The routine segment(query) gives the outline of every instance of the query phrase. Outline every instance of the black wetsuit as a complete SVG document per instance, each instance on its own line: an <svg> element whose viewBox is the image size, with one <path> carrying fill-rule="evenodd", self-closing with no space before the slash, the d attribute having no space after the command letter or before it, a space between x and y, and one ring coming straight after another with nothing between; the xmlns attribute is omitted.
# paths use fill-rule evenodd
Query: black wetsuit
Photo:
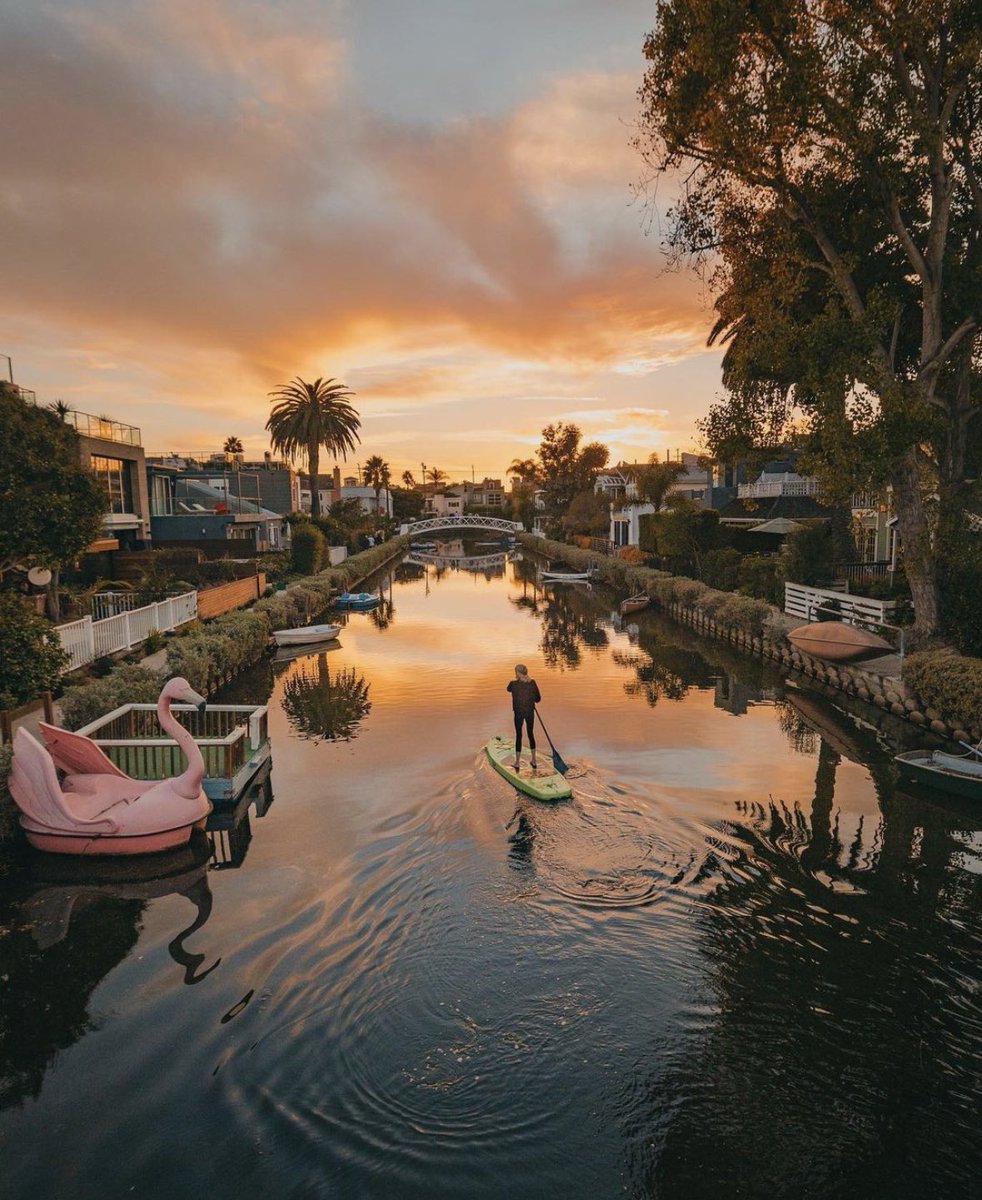
<svg viewBox="0 0 982 1200"><path fill-rule="evenodd" d="M535 704L542 699L534 678L513 679L507 686L507 690L512 694L513 711L515 726L516 757L521 754L523 724L527 730L529 746L534 755L536 745L533 729L535 710Z"/></svg>

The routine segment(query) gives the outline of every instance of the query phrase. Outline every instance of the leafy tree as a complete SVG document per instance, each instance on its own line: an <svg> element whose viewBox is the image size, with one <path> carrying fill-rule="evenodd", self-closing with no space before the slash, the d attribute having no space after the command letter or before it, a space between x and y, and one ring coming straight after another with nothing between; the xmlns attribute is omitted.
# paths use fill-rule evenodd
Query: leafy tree
<svg viewBox="0 0 982 1200"><path fill-rule="evenodd" d="M400 522L412 521L418 518L422 512L424 500L423 494L414 488L405 488L394 487L391 492L393 505L393 516L395 521Z"/></svg>
<svg viewBox="0 0 982 1200"><path fill-rule="evenodd" d="M639 519L641 548L666 560L672 570L684 574L694 572L699 579L703 578L703 559L706 554L717 547L719 542L719 514L714 510L699 509L684 497L670 511L642 515Z"/></svg>
<svg viewBox="0 0 982 1200"><path fill-rule="evenodd" d="M608 499L591 489L579 492L573 497L567 510L560 519L563 530L570 534L580 534L598 537L604 537L608 535L610 527L610 512Z"/></svg>
<svg viewBox="0 0 982 1200"><path fill-rule="evenodd" d="M345 459L359 441L360 417L346 398L354 394L334 379L318 379L311 383L297 377L291 383L281 386L269 394L277 400L266 423L272 447L290 459L300 456L306 460L311 480L311 514L316 517L321 513L319 490L317 486L321 447L325 448L331 455Z"/></svg>
<svg viewBox="0 0 982 1200"><path fill-rule="evenodd" d="M69 660L50 622L30 608L18 593L0 591L0 709L12 708L36 698L43 692L55 688Z"/></svg>
<svg viewBox="0 0 982 1200"><path fill-rule="evenodd" d="M26 403L12 387L0 383L0 577L14 565L48 567L54 571L77 558L98 535L107 505L106 493L94 474L80 466L77 434L52 411Z"/></svg>
<svg viewBox="0 0 982 1200"><path fill-rule="evenodd" d="M555 518L566 512L574 496L579 492L592 488L597 474L610 459L607 447L595 442L580 447L581 431L577 425L560 421L546 426L542 431L542 438L538 453L540 468L548 512Z"/></svg>
<svg viewBox="0 0 982 1200"><path fill-rule="evenodd" d="M783 3L735 4L730 0L660 0L655 31L646 39L641 148L656 171L685 171L686 188L673 214L670 239L676 254L716 263L712 278L719 317L714 336L728 343L726 372L737 403L724 432L737 434L745 417L759 436L786 422L791 403L806 411L815 451L828 465L832 483L859 472L891 483L919 634L933 633L938 623L937 561L922 488L925 453L932 460L942 509L957 506L977 402L982 246L982 179L978 170L982 108L982 22L971 0L789 0ZM717 454L728 438L715 437Z"/></svg>
<svg viewBox="0 0 982 1200"><path fill-rule="evenodd" d="M291 544L293 570L302 575L314 575L321 567L324 555L325 539L320 529L312 521L293 525Z"/></svg>

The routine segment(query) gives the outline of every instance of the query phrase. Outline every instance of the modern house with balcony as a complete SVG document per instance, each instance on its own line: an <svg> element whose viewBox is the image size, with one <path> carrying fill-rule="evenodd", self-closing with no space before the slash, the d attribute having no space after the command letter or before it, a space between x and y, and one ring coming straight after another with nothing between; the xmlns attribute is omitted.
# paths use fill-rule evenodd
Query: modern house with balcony
<svg viewBox="0 0 982 1200"><path fill-rule="evenodd" d="M108 417L98 417L83 412L68 410L61 417L77 431L80 463L95 473L105 488L108 503L100 538L89 547L90 551L147 548L150 538L150 511L145 454L141 441L140 429Z"/></svg>
<svg viewBox="0 0 982 1200"><path fill-rule="evenodd" d="M251 500L228 485L228 477L205 471L199 473L151 461L147 467L154 544L159 547L197 547L212 556L248 558L261 553L289 548L290 530L283 514L271 511L261 504L257 487ZM246 490L246 472L241 472L235 482L239 492Z"/></svg>
<svg viewBox="0 0 982 1200"><path fill-rule="evenodd" d="M619 466L599 474L594 489L611 498L610 541L614 547L638 546L640 538L640 517L655 512L653 504L638 497L637 479L646 464L619 464ZM681 452L675 460L667 457L667 462L678 461L685 468L668 491L668 495L680 495L700 508L722 508L736 493L735 487L726 485L732 483L733 471L727 477L719 467L696 453Z"/></svg>

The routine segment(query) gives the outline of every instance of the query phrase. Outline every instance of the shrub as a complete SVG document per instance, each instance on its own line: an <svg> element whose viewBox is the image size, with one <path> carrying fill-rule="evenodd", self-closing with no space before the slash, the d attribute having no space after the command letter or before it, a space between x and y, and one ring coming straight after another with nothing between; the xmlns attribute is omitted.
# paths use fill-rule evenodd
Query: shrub
<svg viewBox="0 0 982 1200"><path fill-rule="evenodd" d="M701 578L708 586L727 591L736 591L739 579L739 570L742 558L737 550L727 547L710 549L703 557Z"/></svg>
<svg viewBox="0 0 982 1200"><path fill-rule="evenodd" d="M275 551L260 554L256 560L257 571L265 574L270 581L277 582L292 573L292 557L290 553L285 551Z"/></svg>
<svg viewBox="0 0 982 1200"><path fill-rule="evenodd" d="M9 791L7 782L11 764L12 754L12 747L8 745L0 746L0 843L7 841L14 837L19 826L18 809Z"/></svg>
<svg viewBox="0 0 982 1200"><path fill-rule="evenodd" d="M975 730L982 722L982 660L943 651L924 651L910 654L905 659L902 670L903 681L920 699L925 706L936 709L949 724Z"/></svg>
<svg viewBox="0 0 982 1200"><path fill-rule="evenodd" d="M617 557L626 562L632 565L637 565L643 563L646 559L647 555L639 547L633 546L625 546L618 549L617 553Z"/></svg>
<svg viewBox="0 0 982 1200"><path fill-rule="evenodd" d="M778 556L766 554L751 554L743 557L739 565L737 586L742 593L779 605L783 603L784 581L779 569L781 560Z"/></svg>
<svg viewBox="0 0 982 1200"><path fill-rule="evenodd" d="M782 553L784 560L785 576L788 580L805 585L817 585L831 579L834 553L834 540L830 526L826 524L803 526L790 532L786 537Z"/></svg>
<svg viewBox="0 0 982 1200"><path fill-rule="evenodd" d="M325 540L321 531L308 521L294 526L292 532L292 559L293 569L298 573L304 575L313 575L320 569L324 555Z"/></svg>
<svg viewBox="0 0 982 1200"><path fill-rule="evenodd" d="M770 606L764 601L728 592L718 610L717 621L758 637L763 633L765 623L771 615Z"/></svg>
<svg viewBox="0 0 982 1200"><path fill-rule="evenodd" d="M165 644L165 639L163 633L159 630L155 628L151 628L148 632L144 640L144 649L147 655L153 654L162 648Z"/></svg>
<svg viewBox="0 0 982 1200"><path fill-rule="evenodd" d="M112 672L103 678L68 688L60 702L63 725L69 729L77 729L127 703L155 703L167 677L165 672L151 671L140 665L118 664Z"/></svg>
<svg viewBox="0 0 982 1200"><path fill-rule="evenodd" d="M32 700L45 691L56 687L69 660L51 623L27 605L17 593L0 591L0 708L12 708Z"/></svg>
<svg viewBox="0 0 982 1200"><path fill-rule="evenodd" d="M731 598L729 594L717 591L713 589L706 588L695 600L695 607L712 621L722 621L721 615L724 607Z"/></svg>

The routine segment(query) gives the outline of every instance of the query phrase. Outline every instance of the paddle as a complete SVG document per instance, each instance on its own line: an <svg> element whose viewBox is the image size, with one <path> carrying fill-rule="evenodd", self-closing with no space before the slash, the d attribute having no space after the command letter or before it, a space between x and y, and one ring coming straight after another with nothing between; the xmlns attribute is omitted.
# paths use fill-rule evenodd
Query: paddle
<svg viewBox="0 0 982 1200"><path fill-rule="evenodd" d="M569 769L569 767L556 749L536 706L535 712L537 716L551 748L553 765L557 773L565 776Z"/></svg>

